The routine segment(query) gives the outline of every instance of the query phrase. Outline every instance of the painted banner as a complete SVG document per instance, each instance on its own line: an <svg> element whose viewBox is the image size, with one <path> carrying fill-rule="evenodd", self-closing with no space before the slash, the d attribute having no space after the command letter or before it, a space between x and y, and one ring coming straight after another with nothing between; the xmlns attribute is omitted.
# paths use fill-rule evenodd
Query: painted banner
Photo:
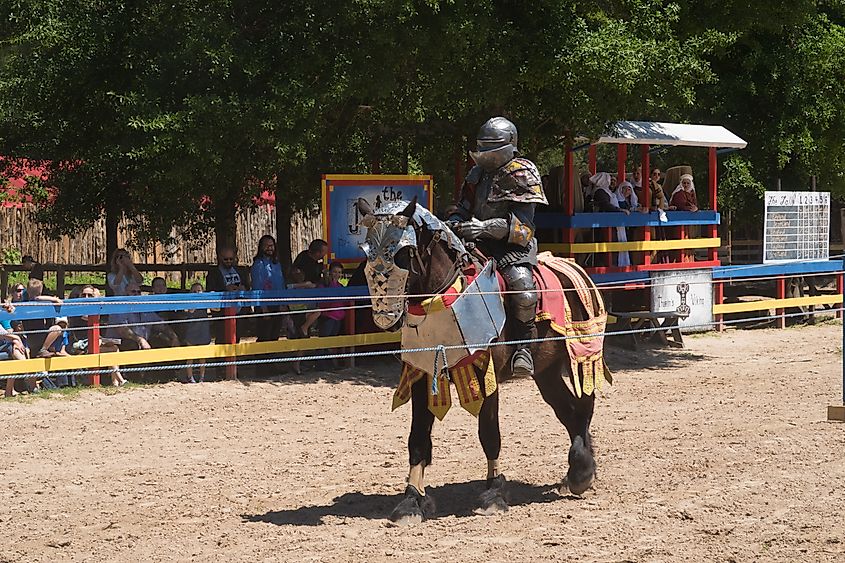
<svg viewBox="0 0 845 563"><path fill-rule="evenodd" d="M829 260L830 198L830 192L823 192L766 191L765 196L765 212L763 250L763 263L778 263L796 261Z"/></svg>
<svg viewBox="0 0 845 563"><path fill-rule="evenodd" d="M687 317L679 319L679 326L683 332L703 332L711 330L711 324L713 320L713 304L712 269L690 269L688 270L660 271L652 271L650 275L652 312L676 312Z"/></svg>
<svg viewBox="0 0 845 563"><path fill-rule="evenodd" d="M324 175L322 182L322 211L323 237L329 245L329 260L347 263L356 263L366 258L358 246L364 241L365 229L359 225L361 217L356 205L358 198L365 198L376 211L383 205L393 201L409 201L416 195L419 204L430 209L433 201L433 181L431 176L397 175Z"/></svg>

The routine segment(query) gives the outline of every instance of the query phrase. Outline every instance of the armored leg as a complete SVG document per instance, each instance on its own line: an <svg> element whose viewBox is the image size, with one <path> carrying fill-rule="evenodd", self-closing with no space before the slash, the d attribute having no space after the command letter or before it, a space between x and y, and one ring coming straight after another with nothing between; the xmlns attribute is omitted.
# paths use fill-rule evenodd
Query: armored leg
<svg viewBox="0 0 845 563"><path fill-rule="evenodd" d="M512 328L510 337L515 340L527 340L535 337L535 320L538 297L530 266L524 265L514 265L503 268L501 272L508 290L517 293L509 293L507 297L508 311L510 322ZM517 349L512 358L512 369L514 377L527 376L533 376L534 372L533 359L531 355L529 343L521 343L516 345Z"/></svg>

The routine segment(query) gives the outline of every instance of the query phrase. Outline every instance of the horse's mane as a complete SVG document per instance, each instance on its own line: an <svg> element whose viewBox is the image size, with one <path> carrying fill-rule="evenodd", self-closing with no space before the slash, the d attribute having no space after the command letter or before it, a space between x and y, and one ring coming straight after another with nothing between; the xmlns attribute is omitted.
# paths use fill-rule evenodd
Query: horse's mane
<svg viewBox="0 0 845 563"><path fill-rule="evenodd" d="M460 257L468 253L461 239L449 228L447 224L427 209L418 203L412 219L417 226L423 226L432 232L441 232L441 240L445 241L450 249L454 250ZM377 216L388 216L397 215L407 207L410 202L398 200L390 202L383 205L373 213Z"/></svg>

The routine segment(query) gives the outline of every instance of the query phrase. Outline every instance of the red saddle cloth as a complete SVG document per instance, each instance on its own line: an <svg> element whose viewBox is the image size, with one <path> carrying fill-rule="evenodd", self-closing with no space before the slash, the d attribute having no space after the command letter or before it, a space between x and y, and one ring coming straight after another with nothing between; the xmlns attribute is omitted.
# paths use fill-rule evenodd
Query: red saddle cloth
<svg viewBox="0 0 845 563"><path fill-rule="evenodd" d="M592 394L595 389L601 390L604 382L612 383L612 377L605 363L603 355L603 345L607 316L602 297L598 289L583 269L573 261L544 252L538 255L538 264L534 271L534 278L539 295L537 321L549 321L552 329L563 336L570 356L572 380L576 396ZM574 320L571 306L566 297L566 292L572 292L586 312L585 319ZM560 276L567 279L572 288L564 289Z"/></svg>

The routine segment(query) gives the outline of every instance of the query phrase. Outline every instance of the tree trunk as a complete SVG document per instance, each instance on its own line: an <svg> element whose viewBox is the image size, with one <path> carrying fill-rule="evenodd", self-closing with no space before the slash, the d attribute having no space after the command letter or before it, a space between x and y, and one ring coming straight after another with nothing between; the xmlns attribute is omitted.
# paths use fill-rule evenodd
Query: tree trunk
<svg viewBox="0 0 845 563"><path fill-rule="evenodd" d="M118 207L112 198L107 195L105 201L104 211L105 215L106 247L106 255L105 260L108 265L114 253L118 247L118 229L121 213Z"/></svg>
<svg viewBox="0 0 845 563"><path fill-rule="evenodd" d="M217 250L224 245L233 248L237 253L237 226L236 215L237 209L233 198L224 198L222 201L214 202L215 216L215 222L214 226Z"/></svg>
<svg viewBox="0 0 845 563"><path fill-rule="evenodd" d="M277 243L277 252L281 263L286 272L292 261L292 243L291 239L292 229L292 214L290 206L283 204L281 197L281 191L277 187L276 194L276 203L275 207L276 217Z"/></svg>

